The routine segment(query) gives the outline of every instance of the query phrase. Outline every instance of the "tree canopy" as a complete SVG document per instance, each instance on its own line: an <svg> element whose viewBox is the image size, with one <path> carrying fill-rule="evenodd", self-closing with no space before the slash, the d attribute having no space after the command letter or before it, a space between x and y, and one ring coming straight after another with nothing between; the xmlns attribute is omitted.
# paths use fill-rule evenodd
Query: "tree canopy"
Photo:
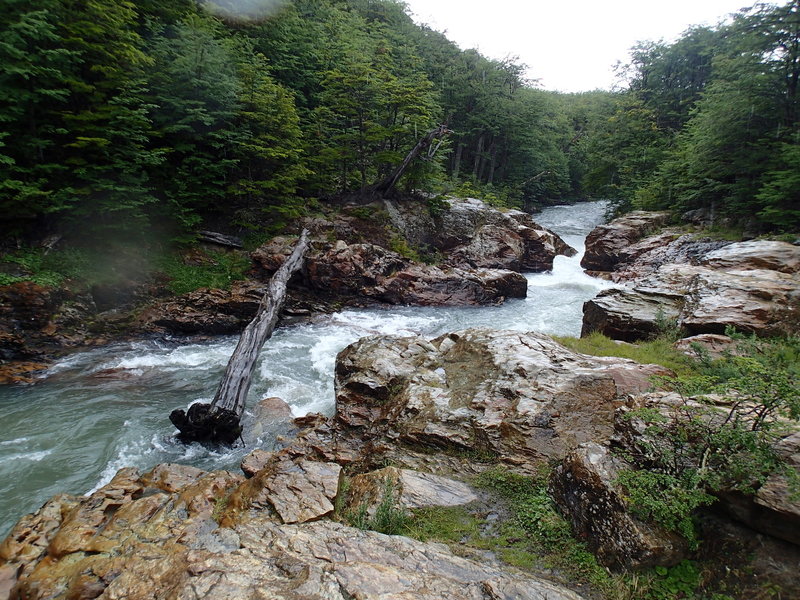
<svg viewBox="0 0 800 600"><path fill-rule="evenodd" d="M590 197L613 198L623 206L685 210L703 208L768 229L797 229L800 222L797 86L800 75L800 13L797 0L783 5L757 4L717 27L693 27L674 43L641 42L620 72L627 79L624 91L565 94L543 91L525 77L529 68L513 58L489 59L475 50L461 50L442 33L414 23L402 2L394 0L293 0L265 18L231 19L199 2L8 0L0 8L0 123L0 206L4 228L14 237L59 233L80 240L119 236L185 237L203 224L271 232L289 225L319 200L362 194L393 173L427 132L442 125L451 132L435 152L423 153L403 173L398 192L459 190L517 206Z"/></svg>

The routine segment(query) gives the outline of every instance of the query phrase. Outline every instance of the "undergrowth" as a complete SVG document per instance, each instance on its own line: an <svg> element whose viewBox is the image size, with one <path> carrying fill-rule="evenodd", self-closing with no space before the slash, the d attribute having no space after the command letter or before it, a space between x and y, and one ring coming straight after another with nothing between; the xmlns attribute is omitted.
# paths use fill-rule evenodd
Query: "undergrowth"
<svg viewBox="0 0 800 600"><path fill-rule="evenodd" d="M229 289L233 281L245 279L245 274L251 264L246 255L239 253L232 253L213 251L206 251L202 264L186 264L181 256L177 254L172 254L162 257L159 262L159 267L169 279L167 286L173 294L184 294L200 288L212 288Z"/></svg>

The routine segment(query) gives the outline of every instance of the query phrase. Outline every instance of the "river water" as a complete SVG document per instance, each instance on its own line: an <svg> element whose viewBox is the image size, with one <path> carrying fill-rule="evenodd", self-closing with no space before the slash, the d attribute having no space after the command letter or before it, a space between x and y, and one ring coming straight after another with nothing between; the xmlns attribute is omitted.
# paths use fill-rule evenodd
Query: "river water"
<svg viewBox="0 0 800 600"><path fill-rule="evenodd" d="M159 462L177 462L209 469L221 468L237 470L240 459L255 447L271 447L270 433L249 442L248 447L214 451L197 444L185 446L172 440L175 431L167 417L173 409L212 399L237 337L223 337L199 344L164 341L143 341L119 344L69 356L51 367L42 381L32 386L0 386L0 540L23 514L36 510L45 500L58 493L84 494L106 484L121 466L151 467ZM296 417L312 412L332 413L334 407L333 368L337 352L366 334L434 335L475 326L579 336L583 303L609 284L585 275L579 265L586 234L604 219L604 201L548 208L535 216L536 221L559 233L565 241L580 251L576 258L556 257L553 272L528 275L528 298L511 300L498 307L440 308L401 307L348 310L277 330L262 351L250 399L278 396L289 402Z"/></svg>

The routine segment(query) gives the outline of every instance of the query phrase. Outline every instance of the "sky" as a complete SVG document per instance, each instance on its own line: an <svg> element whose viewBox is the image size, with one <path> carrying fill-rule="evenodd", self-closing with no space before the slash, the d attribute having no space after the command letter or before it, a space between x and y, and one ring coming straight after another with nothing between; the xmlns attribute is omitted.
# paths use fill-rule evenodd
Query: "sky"
<svg viewBox="0 0 800 600"><path fill-rule="evenodd" d="M755 0L419 0L405 0L416 22L424 23L443 33L463 49L476 48L484 55L495 59L516 56L529 67L528 78L537 79L544 89L573 92L612 88L616 80L612 67L619 61L626 62L629 50L638 41L663 39L671 42L692 25L716 25L721 19L745 6L754 4Z"/></svg>

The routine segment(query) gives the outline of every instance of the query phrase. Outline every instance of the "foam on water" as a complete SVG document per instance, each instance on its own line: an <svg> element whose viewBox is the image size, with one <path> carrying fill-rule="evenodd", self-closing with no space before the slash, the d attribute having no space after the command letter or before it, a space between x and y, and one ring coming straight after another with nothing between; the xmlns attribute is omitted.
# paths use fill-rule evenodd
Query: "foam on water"
<svg viewBox="0 0 800 600"><path fill-rule="evenodd" d="M236 469L242 457L256 445L271 447L270 433L249 442L251 448L212 449L199 444L184 445L174 441L175 430L166 418L173 409L212 399L237 339L223 336L207 343L182 345L168 340L127 343L71 355L49 369L46 380L32 387L0 387L0 481L5 488L0 499L0 537L25 512L31 511L55 493L90 493L109 482L120 467L132 466L145 470L162 461L190 464L206 469ZM582 304L610 283L585 276L579 264L585 234L603 219L604 203L592 203L570 207L554 207L533 218L559 233L581 253L573 258L556 257L552 273L528 274L528 298L510 300L501 306L444 308L414 307L348 310L307 323L278 329L262 351L250 395L250 402L272 395L286 400L297 417L313 412L332 413L334 405L333 373L336 355L349 344L366 335L423 336L432 337L468 327L482 327L530 330L563 335L579 335ZM244 418L254 418L248 409Z"/></svg>

